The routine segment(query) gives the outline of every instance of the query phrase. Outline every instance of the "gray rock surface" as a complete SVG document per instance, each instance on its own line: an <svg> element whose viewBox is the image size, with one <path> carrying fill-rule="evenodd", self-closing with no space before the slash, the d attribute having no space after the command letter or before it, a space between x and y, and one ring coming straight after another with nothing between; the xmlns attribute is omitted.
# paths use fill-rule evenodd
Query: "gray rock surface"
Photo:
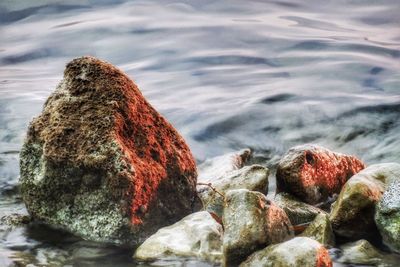
<svg viewBox="0 0 400 267"><path fill-rule="evenodd" d="M262 193L243 189L234 190L228 191L226 198L226 202L223 214L223 224L225 228L223 242L224 266L231 266L239 263L245 259L249 255L255 251L268 245L278 243L286 240L294 236L292 226L287 216L283 210L269 201Z"/></svg>
<svg viewBox="0 0 400 267"><path fill-rule="evenodd" d="M400 177L400 164L394 163L384 163L372 165L352 177L344 186L337 200L332 206L332 210L330 216L333 228L336 234L353 240L375 236L377 233L376 225L374 220L375 208L383 193L386 187L387 183Z"/></svg>
<svg viewBox="0 0 400 267"><path fill-rule="evenodd" d="M294 225L298 225L305 224L309 223L313 221L317 215L322 213L325 214L326 212L318 208L306 203L302 202L295 197L287 193L282 192L275 195L274 199L274 203L284 210L288 216L293 226Z"/></svg>
<svg viewBox="0 0 400 267"><path fill-rule="evenodd" d="M110 64L92 57L83 57L74 60L67 64L63 79L45 103L42 113L31 122L24 144L20 153L21 192L29 214L35 219L66 230L89 240L131 245L139 244L161 227L171 224L192 212L197 198L196 188L197 176L195 161L188 146L176 130L148 103L134 83L121 71Z"/></svg>
<svg viewBox="0 0 400 267"><path fill-rule="evenodd" d="M156 233L148 238L136 251L134 255L135 259L143 261L152 261L161 259L185 257L194 258L215 262L220 262L222 258L222 240L223 230L222 225L215 221L207 211L202 211L191 214L178 222L170 226L159 229Z"/></svg>
<svg viewBox="0 0 400 267"><path fill-rule="evenodd" d="M392 181L388 184L387 188L378 204L376 208L375 219L376 224L385 244L391 249L396 252L400 254L400 176L398 176L396 180Z"/></svg>
<svg viewBox="0 0 400 267"><path fill-rule="evenodd" d="M301 235L302 236L311 238L317 241L327 247L333 247L335 244L335 237L333 231L332 226L329 219L329 215L324 213L320 213L322 214L317 215L313 222L309 225Z"/></svg>
<svg viewBox="0 0 400 267"><path fill-rule="evenodd" d="M312 239L305 237L297 237L279 244L269 246L262 250L258 251L253 254L244 262L239 267L295 267L299 266L310 267L332 267L332 262L328 252L323 245Z"/></svg>
<svg viewBox="0 0 400 267"><path fill-rule="evenodd" d="M269 170L263 166L257 165L253 165L251 166L246 166L240 169L229 172L219 177L214 178L210 180L206 180L197 186L199 196L203 203L204 208L208 211L213 213L220 217L222 217L224 202L224 196L228 190L237 189L247 189L253 191L258 191L267 195L268 185L268 180ZM209 183L212 187L204 185Z"/></svg>

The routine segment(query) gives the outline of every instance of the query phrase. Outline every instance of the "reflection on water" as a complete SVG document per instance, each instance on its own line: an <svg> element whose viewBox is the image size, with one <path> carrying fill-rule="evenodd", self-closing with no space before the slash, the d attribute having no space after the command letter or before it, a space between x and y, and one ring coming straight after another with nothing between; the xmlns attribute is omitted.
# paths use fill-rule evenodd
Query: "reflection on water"
<svg viewBox="0 0 400 267"><path fill-rule="evenodd" d="M400 161L400 88L400 5L397 0L371 1L342 0L329 2L292 0L282 1L126 1L121 0L83 1L40 0L36 1L1 1L0 9L0 215L25 212L18 194L18 155L29 120L40 112L44 101L60 79L66 62L75 57L83 55L94 55L119 66L139 84L144 94L157 109L168 118L185 137L198 161L233 150L250 147L255 151L258 161L273 167L281 154L291 146L307 142L319 143L335 150L358 155L367 163ZM43 230L18 227L11 230L2 224L1 232L0 265L5 266L15 260L19 266L31 263L38 265L76 264L135 265L130 258L130 254L117 249L63 237L53 243L50 238L59 234ZM188 261L187 266L201 264ZM171 263L159 262L163 266Z"/></svg>

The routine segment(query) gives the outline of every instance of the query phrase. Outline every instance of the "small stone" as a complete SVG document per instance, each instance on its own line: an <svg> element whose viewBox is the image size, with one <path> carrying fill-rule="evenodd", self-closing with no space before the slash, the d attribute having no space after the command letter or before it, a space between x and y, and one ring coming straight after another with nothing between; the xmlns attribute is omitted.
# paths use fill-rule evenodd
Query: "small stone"
<svg viewBox="0 0 400 267"><path fill-rule="evenodd" d="M383 239L383 241L389 248L395 252L400 253L400 176L397 176L397 179L390 182L387 188L379 202L376 207L375 220L379 231Z"/></svg>
<svg viewBox="0 0 400 267"><path fill-rule="evenodd" d="M365 167L361 161L355 157L333 152L320 146L308 144L294 147L289 150L282 158L278 164L276 176L277 180L277 188L278 192L288 192L299 198L300 200L310 204L318 204L327 200L335 194L339 193L342 187L349 178L361 170Z"/></svg>
<svg viewBox="0 0 400 267"><path fill-rule="evenodd" d="M198 166L198 182L206 183L223 176L231 172L239 169L243 167L250 157L252 153L250 149L246 148L248 149L243 149L239 151L228 153L214 158L208 159Z"/></svg>
<svg viewBox="0 0 400 267"><path fill-rule="evenodd" d="M332 261L327 250L323 245L312 239L305 237L297 237L279 244L269 246L262 250L258 251L253 254L244 262L239 267L292 267L296 266L319 267L332 267Z"/></svg>
<svg viewBox="0 0 400 267"><path fill-rule="evenodd" d="M332 206L332 210L330 215L330 219L335 233L340 236L353 240L357 240L361 238L372 238L377 235L377 230L374 218L376 204L381 198L386 186L387 182L400 177L400 164L394 163L384 163L372 165L355 175L345 184L337 200Z"/></svg>
<svg viewBox="0 0 400 267"><path fill-rule="evenodd" d="M329 219L329 215L324 213L320 213L320 214L316 216L315 220L311 223L301 235L305 237L309 237L317 241L325 246L332 247L335 245L335 237L333 231L332 226Z"/></svg>
<svg viewBox="0 0 400 267"><path fill-rule="evenodd" d="M134 255L135 259L143 261L154 261L160 259L182 257L191 257L214 262L220 262L222 258L222 238L223 230L221 225L213 219L211 215L206 211L202 211L191 214L178 222L170 226L159 229L156 233L148 238L136 251Z"/></svg>
<svg viewBox="0 0 400 267"><path fill-rule="evenodd" d="M342 263L353 264L380 266L388 266L384 264L385 255L380 252L366 240L361 240L354 242L345 244L340 247L342 251L342 255L337 261Z"/></svg>
<svg viewBox="0 0 400 267"><path fill-rule="evenodd" d="M295 197L288 193L282 192L275 195L274 199L274 203L284 210L288 216L293 226L294 225L300 225L307 224L313 221L318 214L325 213L324 211L318 208L303 202L302 202Z"/></svg>
<svg viewBox="0 0 400 267"><path fill-rule="evenodd" d="M228 190L237 189L247 189L253 191L258 191L267 195L268 187L268 180L269 170L263 166L257 165L253 165L251 166L246 166L238 170L232 171L224 175L211 180L207 180L203 183L198 183L197 189L199 194L199 196L203 203L204 209L215 214L220 217L222 217L224 202L224 196ZM204 185L206 184L210 184L210 186Z"/></svg>
<svg viewBox="0 0 400 267"><path fill-rule="evenodd" d="M259 192L242 189L228 191L225 205L223 213L223 224L225 228L223 243L224 265L229 266L235 265L239 263L252 253L268 245L281 242L293 237L293 229L287 216L283 210L266 199L265 195Z"/></svg>

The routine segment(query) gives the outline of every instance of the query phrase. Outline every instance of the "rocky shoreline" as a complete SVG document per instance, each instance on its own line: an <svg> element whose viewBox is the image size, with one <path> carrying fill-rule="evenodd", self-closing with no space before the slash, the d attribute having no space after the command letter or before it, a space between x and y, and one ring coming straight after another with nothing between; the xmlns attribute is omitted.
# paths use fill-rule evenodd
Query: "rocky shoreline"
<svg viewBox="0 0 400 267"><path fill-rule="evenodd" d="M41 115L30 124L26 140L21 153L21 193L32 220L66 230L87 240L112 243L122 246L134 247L133 257L140 261L153 261L159 259L194 258L228 266L332 266L332 260L350 264L369 264L377 266L392 266L382 255L386 253L400 253L400 164L390 163L367 166L356 157L333 152L325 148L311 144L294 147L283 156L276 169L277 191L273 198L267 198L270 170L262 165L248 165L251 151L246 149L208 160L197 167L189 148L179 134L144 98L135 84L122 72L110 64L92 57L81 57L68 64L62 81L47 101ZM334 255L335 247L342 247L342 255Z"/></svg>

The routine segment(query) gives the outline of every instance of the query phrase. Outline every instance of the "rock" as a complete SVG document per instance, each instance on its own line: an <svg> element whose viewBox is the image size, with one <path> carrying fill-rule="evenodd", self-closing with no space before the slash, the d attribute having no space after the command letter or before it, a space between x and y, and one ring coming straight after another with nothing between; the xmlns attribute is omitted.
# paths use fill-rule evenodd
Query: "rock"
<svg viewBox="0 0 400 267"><path fill-rule="evenodd" d="M366 240L360 240L355 242L345 244L340 247L342 251L342 255L337 261L341 263L354 264L366 265L381 266L385 266L384 261L385 256L374 247Z"/></svg>
<svg viewBox="0 0 400 267"><path fill-rule="evenodd" d="M387 188L379 202L376 207L375 220L376 224L385 244L392 250L400 254L400 176L396 176L397 179L390 182Z"/></svg>
<svg viewBox="0 0 400 267"><path fill-rule="evenodd" d="M11 228L23 226L29 224L32 220L32 218L25 214L14 213L6 215L5 215L0 218L0 225L5 226L11 227Z"/></svg>
<svg viewBox="0 0 400 267"><path fill-rule="evenodd" d="M214 179L221 177L235 170L242 168L246 162L247 162L251 155L251 150L247 148L242 150L225 154L214 158L208 159L198 166L198 170L199 174L198 178L198 182L208 183Z"/></svg>
<svg viewBox="0 0 400 267"><path fill-rule="evenodd" d="M296 266L319 267L332 267L332 262L329 253L321 244L314 240L306 237L297 237L279 244L269 246L262 250L258 251L253 254L244 262L239 267L291 267Z"/></svg>
<svg viewBox="0 0 400 267"><path fill-rule="evenodd" d="M400 164L392 163L384 163L372 165L352 177L344 186L337 200L332 207L330 218L335 233L340 236L353 240L357 240L363 238L372 238L377 235L377 229L374 221L375 207L384 192L387 182L400 176Z"/></svg>
<svg viewBox="0 0 400 267"><path fill-rule="evenodd" d="M295 197L287 193L282 192L275 195L274 199L274 203L284 210L288 216L293 226L294 225L302 225L307 224L313 221L317 215L321 213L325 213L324 211L318 208L308 204L300 201Z"/></svg>
<svg viewBox="0 0 400 267"><path fill-rule="evenodd" d="M317 241L325 246L332 247L335 245L335 237L333 231L332 226L329 219L329 215L324 213L320 213L320 214L316 216L315 220L309 225L301 235L302 236L311 238Z"/></svg>
<svg viewBox="0 0 400 267"><path fill-rule="evenodd" d="M364 164L355 157L333 152L325 148L315 145L309 145L294 146L285 154L278 164L276 176L277 180L277 188L278 192L288 192L299 198L300 200L310 204L316 204L325 201L334 194L339 193L342 187L349 178L364 168Z"/></svg>
<svg viewBox="0 0 400 267"><path fill-rule="evenodd" d="M287 216L283 210L269 201L262 193L243 189L227 191L226 202L223 213L223 224L225 228L223 243L224 265L229 266L235 265L246 259L246 257L255 251L268 245L278 243L288 239L294 236L292 226Z"/></svg>
<svg viewBox="0 0 400 267"><path fill-rule="evenodd" d="M42 114L31 122L26 139L20 154L21 181L21 192L28 211L35 219L62 228L89 240L131 245L139 244L161 227L172 224L191 212L196 198L196 170L195 161L186 143L178 133L145 99L135 84L121 71L110 64L91 57L82 57L69 62L64 73L64 78L46 102Z"/></svg>
<svg viewBox="0 0 400 267"><path fill-rule="evenodd" d="M257 165L253 165L251 166L246 166L238 170L232 171L224 175L211 180L207 180L203 183L198 183L197 189L200 197L206 210L215 214L219 217L222 217L222 213L224 204L224 196L228 190L237 189L247 189L253 191L258 191L266 194L268 190L268 180L269 170L263 166ZM212 186L204 185L208 184Z"/></svg>
<svg viewBox="0 0 400 267"><path fill-rule="evenodd" d="M191 257L214 262L220 262L222 258L222 238L223 230L221 225L215 221L209 213L205 211L201 211L192 214L184 218L180 221L170 226L162 228L153 235L148 238L136 251L134 255L135 259L143 261L153 261L158 259L176 257Z"/></svg>

